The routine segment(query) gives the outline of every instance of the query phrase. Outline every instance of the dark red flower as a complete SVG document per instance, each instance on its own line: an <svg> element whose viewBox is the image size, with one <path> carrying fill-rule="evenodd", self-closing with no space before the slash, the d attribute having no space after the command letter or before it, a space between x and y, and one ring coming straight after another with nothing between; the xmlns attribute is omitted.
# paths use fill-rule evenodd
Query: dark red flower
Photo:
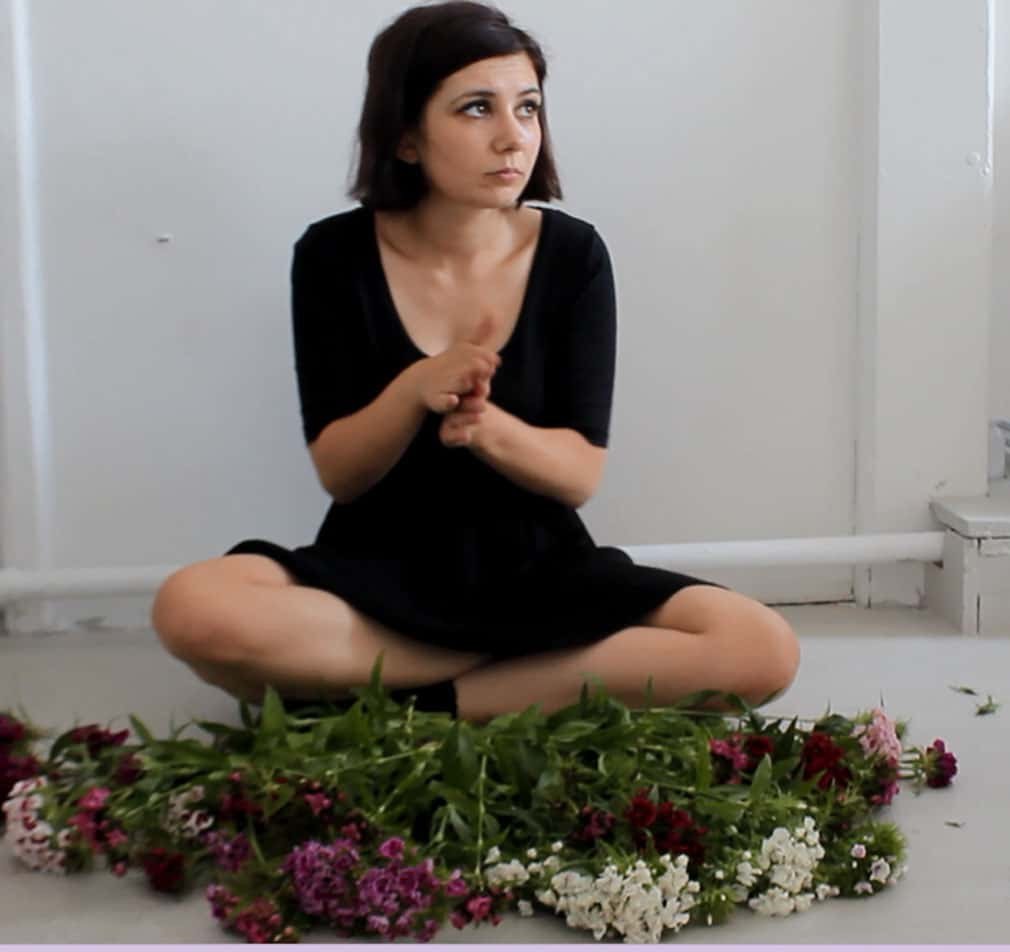
<svg viewBox="0 0 1010 952"><path fill-rule="evenodd" d="M633 827L640 828L651 826L656 819L658 812L655 803L646 796L636 795L623 815Z"/></svg>
<svg viewBox="0 0 1010 952"><path fill-rule="evenodd" d="M124 785L132 784L144 774L140 760L131 752L126 752L120 759L116 769L113 775L114 782Z"/></svg>
<svg viewBox="0 0 1010 952"><path fill-rule="evenodd" d="M751 734L745 739L743 747L745 751L751 759L751 768L755 768L765 754L773 755L774 751L774 740L770 737L763 735Z"/></svg>
<svg viewBox="0 0 1010 952"><path fill-rule="evenodd" d="M5 714L0 713L0 745L12 745L23 739L27 733L23 723Z"/></svg>
<svg viewBox="0 0 1010 952"><path fill-rule="evenodd" d="M845 753L844 749L835 743L829 735L816 731L811 733L804 745L801 757L804 779L809 779L820 774L817 785L820 789L825 790L833 784L843 786L851 780L851 772L841 761Z"/></svg>
<svg viewBox="0 0 1010 952"><path fill-rule="evenodd" d="M92 724L79 727L70 732L70 740L76 744L86 744L90 757L95 758L103 748L122 745L129 736L129 729L114 733L108 730L100 728L98 724Z"/></svg>
<svg viewBox="0 0 1010 952"><path fill-rule="evenodd" d="M926 781L927 785L933 788L941 788L949 785L953 777L957 772L957 761L955 755L947 750L944 741L936 739L931 746L927 747L925 754Z"/></svg>
<svg viewBox="0 0 1010 952"><path fill-rule="evenodd" d="M221 820L241 820L247 816L256 816L263 813L262 808L246 798L241 794L226 793L222 795L218 811Z"/></svg>
<svg viewBox="0 0 1010 952"><path fill-rule="evenodd" d="M140 859L151 886L156 891L173 893L181 890L184 884L185 859L182 853L172 852L160 847L156 847L143 854Z"/></svg>
<svg viewBox="0 0 1010 952"><path fill-rule="evenodd" d="M572 839L581 842L592 842L607 835L614 825L616 818L613 814L587 805L582 808L580 815L583 826L571 834Z"/></svg>
<svg viewBox="0 0 1010 952"><path fill-rule="evenodd" d="M653 832L657 851L661 854L668 853L672 855L686 854L692 864L699 864L704 860L705 850L703 840L708 828L696 822L688 811L680 809L674 809L671 803L667 802L661 806L669 809L662 810L663 824L658 823Z"/></svg>
<svg viewBox="0 0 1010 952"><path fill-rule="evenodd" d="M41 764L33 755L19 756L8 756L7 749L3 747L0 751L0 803L5 801L16 783L38 775Z"/></svg>

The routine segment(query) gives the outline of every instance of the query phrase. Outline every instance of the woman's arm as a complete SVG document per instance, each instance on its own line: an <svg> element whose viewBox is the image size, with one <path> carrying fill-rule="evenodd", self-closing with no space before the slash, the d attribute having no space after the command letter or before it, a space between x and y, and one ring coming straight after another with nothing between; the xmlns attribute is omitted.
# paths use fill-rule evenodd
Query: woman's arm
<svg viewBox="0 0 1010 952"><path fill-rule="evenodd" d="M389 383L376 399L359 411L330 422L308 447L321 483L337 503L350 503L382 479L400 459L420 428L428 412L412 379L413 363Z"/></svg>
<svg viewBox="0 0 1010 952"><path fill-rule="evenodd" d="M601 480L608 449L591 444L581 433L569 428L546 428L530 425L489 401L479 423L473 429L473 435L469 446L474 454L521 487L538 494L550 496L573 508L579 508L594 494Z"/></svg>

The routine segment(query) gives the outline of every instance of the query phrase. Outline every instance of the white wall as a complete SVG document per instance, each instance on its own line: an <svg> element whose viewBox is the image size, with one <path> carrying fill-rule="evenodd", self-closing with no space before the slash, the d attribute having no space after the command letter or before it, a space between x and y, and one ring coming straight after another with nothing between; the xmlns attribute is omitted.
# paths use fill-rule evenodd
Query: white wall
<svg viewBox="0 0 1010 952"><path fill-rule="evenodd" d="M546 93L568 211L595 223L611 247L619 287L619 354L610 458L602 490L581 512L600 544L617 545L935 529L927 504L932 490L973 493L984 483L986 379L973 370L926 410L939 446L923 454L922 425L876 458L874 413L902 407L903 394L935 391L939 364L934 337L909 336L897 377L874 363L874 404L865 405L866 349L893 328L903 274L893 258L869 262L883 306L867 301L866 235L915 244L923 220L900 233L901 199L867 162L903 154L902 97L911 97L917 74L879 72L898 111L885 128L867 102L868 39L888 22L872 2L785 0L705 3L503 0L501 6L543 43L550 62ZM27 291L4 297L4 320L43 333L45 413L11 374L27 357L5 354L7 511L1 551L12 566L53 567L183 564L219 555L242 537L263 537L291 546L311 542L327 504L300 436L286 285L292 244L307 222L353 205L345 196L370 40L406 2L199 0L6 0L10 21L25 23L32 92L18 136L34 141L35 157L0 165L1 185L38 217L38 235L24 222L0 232L9 259L2 276L25 278ZM769 602L846 599L852 596L854 572L847 567L720 572L717 579ZM149 599L67 599L58 604L64 620L144 621ZM914 6L938 42L954 27L970 38L985 0L955 6L936 0ZM38 481L23 465L31 406L41 420L30 436L51 453L52 490L39 502ZM873 597L915 602L921 589L921 566L898 566ZM939 139L967 100L984 102L984 81L966 80L933 115ZM880 41L882 63L900 60L911 70L931 68L893 55L902 40L893 25L912 0L882 0L893 20ZM52 506L52 529L31 535L24 500ZM970 144L959 129L950 141L962 177ZM983 314L960 314L970 342ZM1009 385L988 391L991 407L1010 398ZM967 42L952 70L977 56ZM892 204L865 205L879 187ZM887 506L869 504L883 485ZM41 270L32 285L32 254Z"/></svg>
<svg viewBox="0 0 1010 952"><path fill-rule="evenodd" d="M989 397L990 417L1010 418L1010 0L995 0L994 58L994 212L993 299L991 331L991 355Z"/></svg>

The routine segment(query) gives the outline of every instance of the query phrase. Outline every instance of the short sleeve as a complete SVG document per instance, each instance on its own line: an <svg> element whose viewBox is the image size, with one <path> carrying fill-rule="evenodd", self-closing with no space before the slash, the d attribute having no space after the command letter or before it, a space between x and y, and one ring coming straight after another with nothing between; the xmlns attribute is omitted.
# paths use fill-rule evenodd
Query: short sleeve
<svg viewBox="0 0 1010 952"><path fill-rule="evenodd" d="M295 365L304 437L310 445L331 421L358 411L368 402L362 370L364 338L352 289L348 281L343 281L334 262L341 260L339 249L331 248L311 226L295 244L290 274L292 325Z"/></svg>
<svg viewBox="0 0 1010 952"><path fill-rule="evenodd" d="M594 228L588 254L582 267L580 289L561 323L560 333L552 343L545 389L546 426L576 429L593 445L605 448L608 444L616 360L616 296L610 256L602 239Z"/></svg>

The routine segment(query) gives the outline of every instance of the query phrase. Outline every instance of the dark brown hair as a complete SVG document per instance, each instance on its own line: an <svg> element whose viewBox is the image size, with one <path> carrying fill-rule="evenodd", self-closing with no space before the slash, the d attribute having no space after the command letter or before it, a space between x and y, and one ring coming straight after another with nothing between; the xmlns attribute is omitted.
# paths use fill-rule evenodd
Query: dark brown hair
<svg viewBox="0 0 1010 952"><path fill-rule="evenodd" d="M468 0L454 0L409 8L374 39L368 57L368 83L358 129L359 160L354 183L347 195L376 210L414 208L429 190L421 165L402 162L395 154L403 134L418 127L425 105L444 78L472 63L490 57L526 52L534 68L542 90L547 71L545 58L539 44L525 32L512 25L507 16L494 6ZM544 103L538 113L541 130L541 147L532 173L516 204L529 200L547 201L563 198L553 154Z"/></svg>

